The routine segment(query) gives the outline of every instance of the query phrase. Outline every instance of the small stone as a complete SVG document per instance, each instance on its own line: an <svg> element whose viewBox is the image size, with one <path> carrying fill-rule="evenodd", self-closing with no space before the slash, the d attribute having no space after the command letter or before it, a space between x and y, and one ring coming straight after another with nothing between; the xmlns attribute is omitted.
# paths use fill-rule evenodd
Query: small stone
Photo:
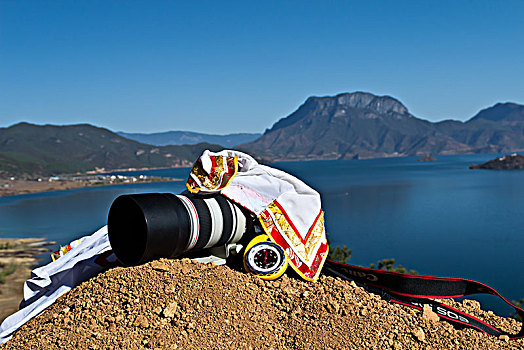
<svg viewBox="0 0 524 350"><path fill-rule="evenodd" d="M151 267L155 270L160 271L169 271L169 266L166 264L157 260L158 261L154 261L151 263Z"/></svg>
<svg viewBox="0 0 524 350"><path fill-rule="evenodd" d="M102 338L102 334L98 332L92 332L91 336L92 334L92 338L93 337L97 339L101 339Z"/></svg>
<svg viewBox="0 0 524 350"><path fill-rule="evenodd" d="M425 334L423 330L422 330L419 326L417 330L413 332L414 336L421 342L424 342L425 340Z"/></svg>
<svg viewBox="0 0 524 350"><path fill-rule="evenodd" d="M171 318L175 315L176 310L178 309L178 304L175 302L171 302L163 311L163 313L164 317Z"/></svg>
<svg viewBox="0 0 524 350"><path fill-rule="evenodd" d="M292 295L294 292L292 288L291 287L288 287L284 288L284 293L287 295Z"/></svg>
<svg viewBox="0 0 524 350"><path fill-rule="evenodd" d="M149 322L146 317L145 317L141 315L140 316L139 315L135 321L135 326L138 326L142 328L148 328L149 326Z"/></svg>
<svg viewBox="0 0 524 350"><path fill-rule="evenodd" d="M432 311L431 307L429 305L425 304L423 308L423 311L422 318L430 321L431 322L437 322L439 321L439 317L436 313Z"/></svg>
<svg viewBox="0 0 524 350"><path fill-rule="evenodd" d="M501 335L500 334L499 339L506 342L509 342L509 336L507 335Z"/></svg>
<svg viewBox="0 0 524 350"><path fill-rule="evenodd" d="M164 292L167 294L171 294L175 292L176 288L174 284L170 284L172 285L168 285L164 288Z"/></svg>
<svg viewBox="0 0 524 350"><path fill-rule="evenodd" d="M356 284L353 280L350 282L350 286L354 288L358 287L357 286Z"/></svg>

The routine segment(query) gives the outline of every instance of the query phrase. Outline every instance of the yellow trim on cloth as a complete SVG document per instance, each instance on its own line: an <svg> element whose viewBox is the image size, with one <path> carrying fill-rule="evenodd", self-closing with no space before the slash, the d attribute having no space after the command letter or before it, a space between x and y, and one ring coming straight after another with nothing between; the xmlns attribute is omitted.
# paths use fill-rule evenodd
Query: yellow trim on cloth
<svg viewBox="0 0 524 350"><path fill-rule="evenodd" d="M209 158L213 165L212 165L209 173L204 169L201 158L197 159L191 171L187 182L186 183L186 188L192 193L197 193L201 190L215 192L227 187L238 173L238 156L231 157L227 156L218 155L216 156L209 156Z"/></svg>

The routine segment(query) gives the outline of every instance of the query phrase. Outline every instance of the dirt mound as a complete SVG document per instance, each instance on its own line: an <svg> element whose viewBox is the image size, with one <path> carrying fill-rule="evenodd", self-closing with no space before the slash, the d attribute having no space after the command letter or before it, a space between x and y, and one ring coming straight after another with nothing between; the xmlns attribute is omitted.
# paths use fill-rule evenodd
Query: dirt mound
<svg viewBox="0 0 524 350"><path fill-rule="evenodd" d="M499 339L470 329L456 330L447 322L432 320L416 310L386 302L351 283L323 275L317 283L310 283L285 276L277 281L267 282L223 266L194 263L188 260L162 260L131 268L114 268L89 280L65 295L38 317L25 324L2 349L40 349L63 348L94 349L352 349L492 349L497 348L524 349L524 340ZM508 331L517 332L520 324L511 319L501 318L480 310L476 301L466 301L455 306Z"/></svg>

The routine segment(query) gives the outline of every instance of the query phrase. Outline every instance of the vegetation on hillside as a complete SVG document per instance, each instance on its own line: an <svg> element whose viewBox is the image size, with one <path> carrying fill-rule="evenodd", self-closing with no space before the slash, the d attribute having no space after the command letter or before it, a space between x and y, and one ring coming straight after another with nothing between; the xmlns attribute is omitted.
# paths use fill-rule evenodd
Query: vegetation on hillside
<svg viewBox="0 0 524 350"><path fill-rule="evenodd" d="M33 177L92 171L98 169L156 168L163 167L190 166L199 155L206 149L214 151L222 150L221 146L202 143L194 145L172 146L154 146L140 143L123 137L106 129L85 124L61 126L49 125L37 125L26 123L20 123L7 128L0 128L0 177L17 176Z"/></svg>
<svg viewBox="0 0 524 350"><path fill-rule="evenodd" d="M7 265L0 263L0 284L5 284L6 282L6 277L14 273L17 269L17 265L11 264L12 265ZM1 291L0 289L0 293L1 295Z"/></svg>

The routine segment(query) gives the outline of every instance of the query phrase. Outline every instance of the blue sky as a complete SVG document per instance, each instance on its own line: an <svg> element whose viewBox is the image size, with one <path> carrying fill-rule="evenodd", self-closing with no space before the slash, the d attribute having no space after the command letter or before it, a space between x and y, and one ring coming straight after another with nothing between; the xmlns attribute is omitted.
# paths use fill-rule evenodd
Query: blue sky
<svg viewBox="0 0 524 350"><path fill-rule="evenodd" d="M433 121L452 118L466 121L481 109L498 102L511 101L524 104L524 1L192 1L46 1L0 0L0 126L7 126L20 121L57 124L87 123L130 132L151 132L173 130L187 130L212 133L260 132L293 111L310 96L334 95L342 92L363 91L392 96L404 103L415 116Z"/></svg>

